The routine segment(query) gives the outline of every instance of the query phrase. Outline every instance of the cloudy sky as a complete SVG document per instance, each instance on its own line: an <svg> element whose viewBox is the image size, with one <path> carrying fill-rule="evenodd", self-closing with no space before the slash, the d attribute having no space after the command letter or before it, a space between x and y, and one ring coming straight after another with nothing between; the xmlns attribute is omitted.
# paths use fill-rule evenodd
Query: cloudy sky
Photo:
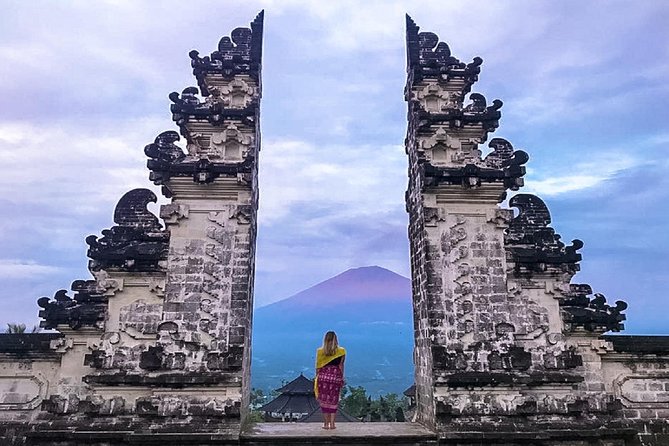
<svg viewBox="0 0 669 446"><path fill-rule="evenodd" d="M150 186L142 148L163 130L173 129L167 94L193 84L188 55L191 48L207 54L214 50L219 38L238 26L247 26L261 8L266 10L263 77L260 228L258 243L256 304L262 305L285 297L349 268L377 264L408 276L407 218L403 202L406 185L406 160L402 145L405 132L406 106L402 95L405 78L404 13L409 12L422 29L436 32L463 62L480 55L484 60L482 75L474 90L504 102L500 129L493 135L503 137L530 154L525 191L540 194L552 210L554 226L565 240L584 239L582 270L574 281L588 283L610 300L627 299L629 333L669 333L669 236L667 232L669 189L669 129L667 124L669 97L669 4L663 1L355 1L270 0L266 1L0 1L0 322L37 322L35 299L69 286L74 279L88 278L85 237L110 227L115 204L127 189Z"/></svg>

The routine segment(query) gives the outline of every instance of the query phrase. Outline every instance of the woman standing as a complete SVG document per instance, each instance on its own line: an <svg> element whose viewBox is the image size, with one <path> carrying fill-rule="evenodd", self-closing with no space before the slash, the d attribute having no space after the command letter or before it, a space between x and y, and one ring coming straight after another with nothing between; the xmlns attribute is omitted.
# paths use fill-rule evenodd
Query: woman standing
<svg viewBox="0 0 669 446"><path fill-rule="evenodd" d="M335 418L338 406L341 389L344 383L344 365L346 352L344 348L339 346L336 334L332 331L328 331L325 335L322 347L317 349L316 360L316 376L314 388L317 399L321 407L324 419L324 429L335 429Z"/></svg>

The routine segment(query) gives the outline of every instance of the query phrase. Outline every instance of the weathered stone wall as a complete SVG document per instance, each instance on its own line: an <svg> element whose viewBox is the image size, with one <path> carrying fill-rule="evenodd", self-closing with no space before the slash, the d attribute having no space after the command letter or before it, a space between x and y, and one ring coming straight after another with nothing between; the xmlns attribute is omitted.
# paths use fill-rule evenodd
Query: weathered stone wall
<svg viewBox="0 0 669 446"><path fill-rule="evenodd" d="M433 365L431 335L432 328L429 323L430 301L430 294L441 294L441 283L435 280L433 272L438 265L432 265L432 253L438 248L430 244L424 230L425 224L425 213L423 207L422 193L421 189L423 181L420 161L415 151L406 150L409 157L409 176L410 180L406 194L406 209L409 214L409 222L408 231L410 246L410 259L412 275L412 291L415 346L413 356L415 369L416 401L416 421L434 428L434 414L433 379L432 373ZM409 148L417 145L415 122L409 119L409 126L405 143Z"/></svg>
<svg viewBox="0 0 669 446"><path fill-rule="evenodd" d="M9 444L15 429L19 429L34 421L44 400L50 397L58 380L62 354L55 352L51 349L51 342L61 337L55 334L0 334L0 444Z"/></svg>
<svg viewBox="0 0 669 446"><path fill-rule="evenodd" d="M606 392L613 395L621 401L623 417L639 431L639 438L642 445L658 445L669 444L669 336L605 336L607 348L601 359Z"/></svg>

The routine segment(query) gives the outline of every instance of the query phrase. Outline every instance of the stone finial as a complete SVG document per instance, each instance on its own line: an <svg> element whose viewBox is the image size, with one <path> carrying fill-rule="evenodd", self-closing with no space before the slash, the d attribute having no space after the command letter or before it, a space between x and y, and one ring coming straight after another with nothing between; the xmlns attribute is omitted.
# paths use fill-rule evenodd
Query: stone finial
<svg viewBox="0 0 669 446"><path fill-rule="evenodd" d="M151 171L149 178L155 185L164 185L172 177L191 177L195 183L210 183L223 174L236 176L242 174L251 172L255 154L251 148L252 139L236 129L234 137L229 135L232 126L228 126L220 133L210 136L206 149L194 143L192 152L189 157L174 143L180 139L179 134L173 131L166 131L157 136L154 143L147 145L144 150L148 157L147 166ZM228 155L233 145L236 150L234 158ZM163 192L167 197L171 197L170 190L164 187ZM220 135L220 139L215 138ZM220 140L220 144L216 143Z"/></svg>
<svg viewBox="0 0 669 446"><path fill-rule="evenodd" d="M147 189L136 189L126 193L119 201L114 212L114 220L118 225L102 231L102 238L92 235L86 238L86 242L89 246L88 255L90 259L89 268L92 272L102 269L116 269L132 271L162 271L166 260L169 240L169 233L163 230L156 216L147 210L147 205L152 202L157 202L157 198L153 192Z"/></svg>
<svg viewBox="0 0 669 446"><path fill-rule="evenodd" d="M545 204L539 197L529 194L517 194L510 199L509 206L519 208L519 214L510 222L505 241L517 270L524 267L532 271L543 271L550 265L566 265L569 270L573 272L579 271L577 263L581 260L581 254L576 251L583 247L583 242L579 240L573 240L571 246L565 246L560 237L553 228L549 227L551 220L550 212Z"/></svg>
<svg viewBox="0 0 669 446"><path fill-rule="evenodd" d="M219 41L218 49L209 56L200 57L198 51L192 50L189 54L194 74L198 81L203 95L209 95L209 90L206 81L206 77L213 74L231 77L237 74L247 74L258 81L260 76L261 66L264 11L261 11L251 23L249 28L240 27L233 30L230 37L225 36Z"/></svg>
<svg viewBox="0 0 669 446"><path fill-rule="evenodd" d="M467 159L457 160L459 154L449 146L448 137L444 138L445 143L439 141L438 134L433 146L428 148L433 150L432 161L423 163L427 186L433 186L439 184L458 184L468 188L479 186L483 183L502 182L507 189L518 190L523 184L523 177L526 171L524 165L529 159L527 153L521 150L514 150L509 142L501 138L494 138L488 146L494 150L483 159L477 155ZM440 166L435 159L434 153L441 144L447 150L455 153L449 158L453 165L458 160L461 166Z"/></svg>
<svg viewBox="0 0 669 446"><path fill-rule="evenodd" d="M622 322L626 319L626 315L622 314L628 307L627 303L620 300L615 302L615 306L608 305L605 296L599 293L595 293L592 298L588 296L593 294L591 287L586 284L570 284L570 292L567 294L568 298L560 303L561 308L563 312L565 324L568 330L573 331L582 328L588 331L602 333L609 331L613 331L618 332L623 330L624 326Z"/></svg>
<svg viewBox="0 0 669 446"><path fill-rule="evenodd" d="M406 16L407 69L409 73L410 82L417 82L427 77L432 78L439 78L444 80L453 79L460 79L464 81L462 92L466 94L470 89L472 84L477 81L482 61L481 57L475 57L471 63L465 64L451 54L449 46L444 42L439 42L439 37L431 32L419 32L420 29L409 15Z"/></svg>
<svg viewBox="0 0 669 446"><path fill-rule="evenodd" d="M147 189L135 189L126 193L119 201L115 209L114 216L114 222L123 227L129 227L151 231L161 231L161 226L157 217L148 210L148 203L157 203L157 197L153 192Z"/></svg>
<svg viewBox="0 0 669 446"><path fill-rule="evenodd" d="M53 299L42 297L38 299L37 304L41 309L38 316L42 318L39 326L46 329L54 329L59 325L66 325L75 330L85 326L101 328L106 314L107 298L102 295L103 290L99 290L95 281L76 281L73 285L73 290L77 292L74 297L67 296L67 290L60 290L56 292Z"/></svg>

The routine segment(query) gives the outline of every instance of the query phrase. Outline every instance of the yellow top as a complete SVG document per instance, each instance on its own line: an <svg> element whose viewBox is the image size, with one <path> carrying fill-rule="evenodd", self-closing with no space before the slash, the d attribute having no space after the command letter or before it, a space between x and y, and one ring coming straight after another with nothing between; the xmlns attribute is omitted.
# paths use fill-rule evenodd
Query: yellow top
<svg viewBox="0 0 669 446"><path fill-rule="evenodd" d="M316 371L328 364L332 360L346 355L346 350L342 347L337 347L336 351L333 355L327 356L324 352L322 347L317 349L316 364ZM318 397L318 386L317 382L318 378L317 373L314 382L314 392L317 399Z"/></svg>
<svg viewBox="0 0 669 446"><path fill-rule="evenodd" d="M322 347L317 349L316 364L316 370L320 369L331 361L335 359L346 355L346 350L342 347L337 347L336 352L332 355L326 356Z"/></svg>

